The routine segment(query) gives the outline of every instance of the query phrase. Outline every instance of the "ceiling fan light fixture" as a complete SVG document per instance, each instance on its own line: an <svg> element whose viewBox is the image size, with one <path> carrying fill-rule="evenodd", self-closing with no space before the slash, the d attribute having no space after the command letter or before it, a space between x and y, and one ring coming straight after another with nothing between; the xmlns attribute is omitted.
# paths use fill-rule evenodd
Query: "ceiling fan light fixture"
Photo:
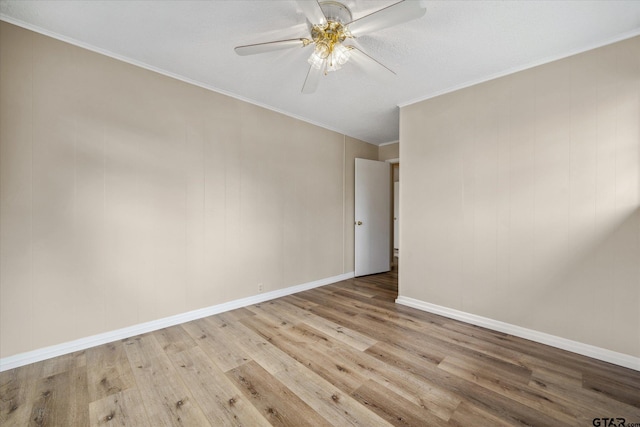
<svg viewBox="0 0 640 427"><path fill-rule="evenodd" d="M326 23L313 25L311 29L312 41L315 45L314 51L307 61L316 69L322 69L326 73L339 70L349 59L350 55L348 49L343 46L342 42L349 37L348 32L343 22L351 18L351 14L347 7L337 2L322 2L320 5L327 19Z"/></svg>
<svg viewBox="0 0 640 427"><path fill-rule="evenodd" d="M330 44L332 43L325 40L321 40L317 42L314 50L314 54L323 59L325 59L331 54L333 46Z"/></svg>
<svg viewBox="0 0 640 427"><path fill-rule="evenodd" d="M325 74L328 74L326 73L336 71L342 68L342 66L332 59L329 59L327 62L325 70Z"/></svg>
<svg viewBox="0 0 640 427"><path fill-rule="evenodd" d="M325 58L324 58L319 55L314 51L308 59L307 62L313 67L317 69L319 69L323 68L325 62Z"/></svg>
<svg viewBox="0 0 640 427"><path fill-rule="evenodd" d="M344 65L349 59L350 58L350 54L349 49L344 46L343 44L339 43L334 48L332 54L332 59L340 65Z"/></svg>
<svg viewBox="0 0 640 427"><path fill-rule="evenodd" d="M333 45L334 46L329 45L319 49L318 45L307 61L312 66L317 69L325 68L325 73L339 70L350 58L350 53L349 49L340 43Z"/></svg>

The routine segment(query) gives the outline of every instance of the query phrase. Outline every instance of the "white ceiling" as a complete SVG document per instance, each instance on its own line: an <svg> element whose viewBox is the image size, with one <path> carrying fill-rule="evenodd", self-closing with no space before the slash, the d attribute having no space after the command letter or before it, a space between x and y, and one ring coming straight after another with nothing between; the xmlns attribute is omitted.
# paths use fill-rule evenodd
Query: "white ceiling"
<svg viewBox="0 0 640 427"><path fill-rule="evenodd" d="M243 57L234 54L233 46L307 35L304 16L294 0L270 1L46 1L0 0L0 15L2 19L123 60L264 106L374 144L397 141L399 137L399 106L640 34L640 1L426 1L427 13L423 18L358 38L357 43L361 48L396 72L396 77L380 82L349 63L341 70L323 77L316 94L302 95L301 90L309 66L306 61L312 48L287 50ZM344 0L355 19L397 2L393 0Z"/></svg>

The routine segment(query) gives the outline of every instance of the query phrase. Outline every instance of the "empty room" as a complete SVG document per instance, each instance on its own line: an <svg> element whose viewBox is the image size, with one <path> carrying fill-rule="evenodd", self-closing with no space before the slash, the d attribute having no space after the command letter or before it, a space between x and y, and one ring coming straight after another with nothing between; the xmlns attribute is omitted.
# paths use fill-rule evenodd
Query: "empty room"
<svg viewBox="0 0 640 427"><path fill-rule="evenodd" d="M640 1L218 0L196 1L0 0L0 426L640 426Z"/></svg>

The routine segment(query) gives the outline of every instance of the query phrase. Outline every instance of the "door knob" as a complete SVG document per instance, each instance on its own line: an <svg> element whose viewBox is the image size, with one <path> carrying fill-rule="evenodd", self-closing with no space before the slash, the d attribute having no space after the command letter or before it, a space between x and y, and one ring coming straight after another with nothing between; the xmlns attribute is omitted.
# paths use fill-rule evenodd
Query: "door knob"
<svg viewBox="0 0 640 427"><path fill-rule="evenodd" d="M357 223L355 223L359 226L362 225L362 221L357 221Z"/></svg>

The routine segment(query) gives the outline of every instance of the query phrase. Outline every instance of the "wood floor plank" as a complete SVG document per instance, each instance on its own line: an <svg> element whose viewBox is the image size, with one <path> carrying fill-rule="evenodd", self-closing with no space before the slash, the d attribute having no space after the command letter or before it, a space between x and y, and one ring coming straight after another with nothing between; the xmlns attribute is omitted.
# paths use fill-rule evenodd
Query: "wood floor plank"
<svg viewBox="0 0 640 427"><path fill-rule="evenodd" d="M240 320L244 318L249 316L250 317L254 315L254 313L250 311L247 307L243 307L226 312L226 314L236 320Z"/></svg>
<svg viewBox="0 0 640 427"><path fill-rule="evenodd" d="M365 333L383 343L388 342L393 342L395 346L401 348L406 352L414 355L422 359L424 363L427 363L435 367L445 358L448 352L437 346L427 345L421 342L425 339L422 334L412 331L406 331L400 330L396 327L382 323L363 322L361 319L357 319L350 324L352 328L358 328L360 333ZM361 322L359 327L357 321Z"/></svg>
<svg viewBox="0 0 640 427"><path fill-rule="evenodd" d="M333 291L342 292L348 293L355 296L362 297L370 299L376 296L376 293L368 291L367 290L357 286L341 287L337 287L334 285L327 285L326 289Z"/></svg>
<svg viewBox="0 0 640 427"><path fill-rule="evenodd" d="M288 303L277 301L254 308L255 313L259 313L263 319L267 318L279 322L283 326L287 325L290 327L304 323L311 326L325 335L351 346L359 350L364 350L374 344L376 341L364 335L310 312L306 312Z"/></svg>
<svg viewBox="0 0 640 427"><path fill-rule="evenodd" d="M380 416L394 426L445 426L449 424L425 410L378 384L374 381L369 381L352 393L351 395L362 404Z"/></svg>
<svg viewBox="0 0 640 427"><path fill-rule="evenodd" d="M320 311L330 316L349 317L355 317L361 310L354 308L349 301L336 295L332 292L319 288L310 290L300 293L299 296L316 304L315 308L310 310L311 312L316 313ZM322 317L326 317L323 314Z"/></svg>
<svg viewBox="0 0 640 427"><path fill-rule="evenodd" d="M576 383L575 381L566 379L557 375L551 375L546 372L538 370L533 373L529 387L547 396L556 396L567 400L576 408L580 411L584 418L591 420L596 417L600 417L605 413L614 413L629 420L636 419L640 420L640 408L636 407L612 398L602 393L582 387L582 382Z"/></svg>
<svg viewBox="0 0 640 427"><path fill-rule="evenodd" d="M454 321L447 324L447 328L458 330L474 330L474 335L482 338L487 344L507 348L521 353L527 357L550 363L560 369L573 369L585 374L592 373L605 376L613 381L628 379L635 383L640 383L640 371L636 371L604 362L581 355L521 338L463 323Z"/></svg>
<svg viewBox="0 0 640 427"><path fill-rule="evenodd" d="M365 319L358 313L354 316L343 316L339 314L331 313L331 309L316 307L313 312L333 322L356 332L361 335L369 337L369 342L374 343L380 341L395 341L403 336L410 341L414 341L416 337L420 338L420 333L403 331L392 325L381 322L373 322L372 319ZM437 363L445 356L439 353L433 356L434 362Z"/></svg>
<svg viewBox="0 0 640 427"><path fill-rule="evenodd" d="M529 382L532 371L521 363L519 354L511 351L505 352L499 350L491 349L474 339L469 337L452 335L448 336L439 331L439 326L415 326L413 322L396 321L397 319L384 318L370 312L363 315L379 332L386 329L390 329L398 333L403 339L397 339L397 343L423 356L428 353L430 359L436 361L442 360L446 355L454 353L458 359L463 359L470 363L484 367L486 371L492 372L495 376L506 377L525 385Z"/></svg>
<svg viewBox="0 0 640 427"><path fill-rule="evenodd" d="M210 425L200 407L194 403L190 392L179 377L168 357L157 342L152 334L145 334L132 339L124 339L125 349L151 424L157 426Z"/></svg>
<svg viewBox="0 0 640 427"><path fill-rule="evenodd" d="M453 427L465 427L477 425L480 426L505 427L509 427L515 425L499 417L494 415L466 402L462 402L449 421L449 425Z"/></svg>
<svg viewBox="0 0 640 427"><path fill-rule="evenodd" d="M498 359L526 370L527 369L520 360L522 353L501 347L486 344L483 340L470 335L455 331L446 328L446 323L426 322L417 320L411 316L392 310L376 307L361 307L357 301L354 306L363 308L367 317L378 323L390 324L420 333L423 336L428 338L430 342L436 339L435 343L440 343L439 347L443 349L444 354L449 354L452 346L456 346L456 351L471 350L477 353L486 355L494 359Z"/></svg>
<svg viewBox="0 0 640 427"><path fill-rule="evenodd" d="M560 422L554 418L520 403L512 400L493 391L456 376L447 373L436 366L424 363L422 359L414 354L404 352L401 348L384 343L379 343L366 350L366 352L381 360L413 374L452 392L463 401L475 406L514 425L566 425L566 423Z"/></svg>
<svg viewBox="0 0 640 427"><path fill-rule="evenodd" d="M252 319L245 319L243 323L258 333L270 342L313 371L345 392L350 392L359 387L368 380L375 380L402 396L444 420L448 420L460 401L448 393L431 384L417 380L402 371L381 363L376 359L349 346L340 346L340 343L304 324L297 325L296 327L279 330L277 325L271 325L257 316Z"/></svg>
<svg viewBox="0 0 640 427"><path fill-rule="evenodd" d="M334 295L342 297L353 300L360 301L368 305L376 307L388 308L391 309L395 307L395 303L393 301L386 299L371 298L365 297L352 293L347 290L340 290L333 292Z"/></svg>
<svg viewBox="0 0 640 427"><path fill-rule="evenodd" d="M298 364L278 372L274 376L278 379L317 412L335 426L351 425L356 426L387 426L391 425L385 420L361 405L353 398L302 365Z"/></svg>
<svg viewBox="0 0 640 427"><path fill-rule="evenodd" d="M207 356L201 348L195 347L170 356L180 375L183 379L189 385L195 400L203 411L212 426L226 425L269 426L268 421L261 415L259 410L242 393L233 383Z"/></svg>
<svg viewBox="0 0 640 427"><path fill-rule="evenodd" d="M582 387L582 374L579 370L559 365L523 354L520 358L521 364L531 370L533 376L537 375L539 377L544 379L551 378L557 379L568 385L568 383L577 387Z"/></svg>
<svg viewBox="0 0 640 427"><path fill-rule="evenodd" d="M228 372L227 375L252 403L272 426L282 426L301 427L305 426L314 427L331 426L329 423L284 385L255 362L251 361Z"/></svg>
<svg viewBox="0 0 640 427"><path fill-rule="evenodd" d="M289 295L279 299L281 301L288 303L304 310L308 310L318 305L318 304L299 297L295 294Z"/></svg>
<svg viewBox="0 0 640 427"><path fill-rule="evenodd" d="M311 313L305 315L302 310L283 301L275 301L271 306L274 310L281 311L291 312L294 317L316 329L344 343L353 347L358 350L363 351L378 341L358 332L345 327L339 324Z"/></svg>
<svg viewBox="0 0 640 427"><path fill-rule="evenodd" d="M100 346L91 348L86 350L87 369L88 379L88 392L90 402L103 399L108 396L128 389L135 386L135 382L127 356L122 341L117 341Z"/></svg>
<svg viewBox="0 0 640 427"><path fill-rule="evenodd" d="M247 307L255 316L242 318L240 321L249 320L253 319L258 316L263 319L267 320L271 323L278 325L279 328L287 328L293 326L300 321L300 318L296 316L290 311L275 310L269 308L275 304L272 300L264 303L254 305ZM307 314L311 316L311 313Z"/></svg>
<svg viewBox="0 0 640 427"><path fill-rule="evenodd" d="M295 360L279 349L271 345L259 335L249 329L239 322L231 322L233 320L223 314L209 320L216 322L218 326L223 332L227 334L227 339L235 341L248 356L259 364L265 369L272 374L278 371L286 369L291 366L297 364Z"/></svg>
<svg viewBox="0 0 640 427"><path fill-rule="evenodd" d="M219 329L218 325L212 323L205 318L186 323L181 326L214 361L219 368L224 372L234 368L250 360L249 355L243 350L221 330Z"/></svg>
<svg viewBox="0 0 640 427"><path fill-rule="evenodd" d="M635 375L628 377L613 378L595 374L588 372L583 375L583 387L606 395L614 399L633 406L640 408L640 381L631 381L630 377L635 379Z"/></svg>
<svg viewBox="0 0 640 427"><path fill-rule="evenodd" d="M366 353L356 352L348 348L329 349L330 354L335 354L345 368L354 371L360 370L362 375L383 385L390 390L445 421L449 419L458 406L461 400L452 393L422 378L417 377L403 370L382 362L376 358Z"/></svg>
<svg viewBox="0 0 640 427"><path fill-rule="evenodd" d="M42 376L43 363L39 362L16 369L5 371L0 373L0 425L5 426L23 426L28 424L31 413L32 403L36 392L36 388L38 381Z"/></svg>
<svg viewBox="0 0 640 427"><path fill-rule="evenodd" d="M45 360L42 362L42 376L47 377L73 369L86 367L86 352L83 350L60 356L55 358Z"/></svg>
<svg viewBox="0 0 640 427"><path fill-rule="evenodd" d="M349 393L359 387L366 379L355 372L347 369L339 362L335 360L324 350L326 346L318 345L319 341L330 342L330 337L324 336L321 332L297 327L279 330L265 325L257 315L255 319L245 319L243 323L295 360L345 392Z"/></svg>
<svg viewBox="0 0 640 427"><path fill-rule="evenodd" d="M565 399L561 397L544 395L532 389L526 384L522 384L518 381L498 375L485 367L472 364L448 355L438 367L449 373L501 395L511 400L522 404L545 414L550 415L555 419L568 425L585 423L589 420L582 419L581 411L577 408L567 405Z"/></svg>
<svg viewBox="0 0 640 427"><path fill-rule="evenodd" d="M89 425L89 404L87 391L87 372L82 366L42 378L38 381L30 418L28 426L72 426Z"/></svg>
<svg viewBox="0 0 640 427"><path fill-rule="evenodd" d="M197 345L196 341L183 329L181 325L176 325L156 331L153 334L159 344L167 354L177 353L193 347Z"/></svg>
<svg viewBox="0 0 640 427"><path fill-rule="evenodd" d="M309 309L312 313L322 318L347 327L361 333L368 335L358 327L361 325L357 318L358 312L349 307L344 307L338 306L328 307L322 304L318 304L310 309ZM326 302L327 306L332 303ZM321 301L321 299L316 299L316 301Z"/></svg>
<svg viewBox="0 0 640 427"><path fill-rule="evenodd" d="M89 407L90 419L90 426L94 427L103 426L112 426L116 425L125 426L131 426L152 427L148 420L149 418L137 388L130 388L114 393L110 394L103 398L90 403Z"/></svg>
<svg viewBox="0 0 640 427"><path fill-rule="evenodd" d="M628 423L640 423L640 371L631 370L541 344L396 304L397 280L396 270L384 274L355 278L178 325L0 373L0 425L99 426L127 425L172 426L242 425L249 426L287 425L382 426L388 425L511 426L537 426L590 425L595 417L624 417Z"/></svg>

